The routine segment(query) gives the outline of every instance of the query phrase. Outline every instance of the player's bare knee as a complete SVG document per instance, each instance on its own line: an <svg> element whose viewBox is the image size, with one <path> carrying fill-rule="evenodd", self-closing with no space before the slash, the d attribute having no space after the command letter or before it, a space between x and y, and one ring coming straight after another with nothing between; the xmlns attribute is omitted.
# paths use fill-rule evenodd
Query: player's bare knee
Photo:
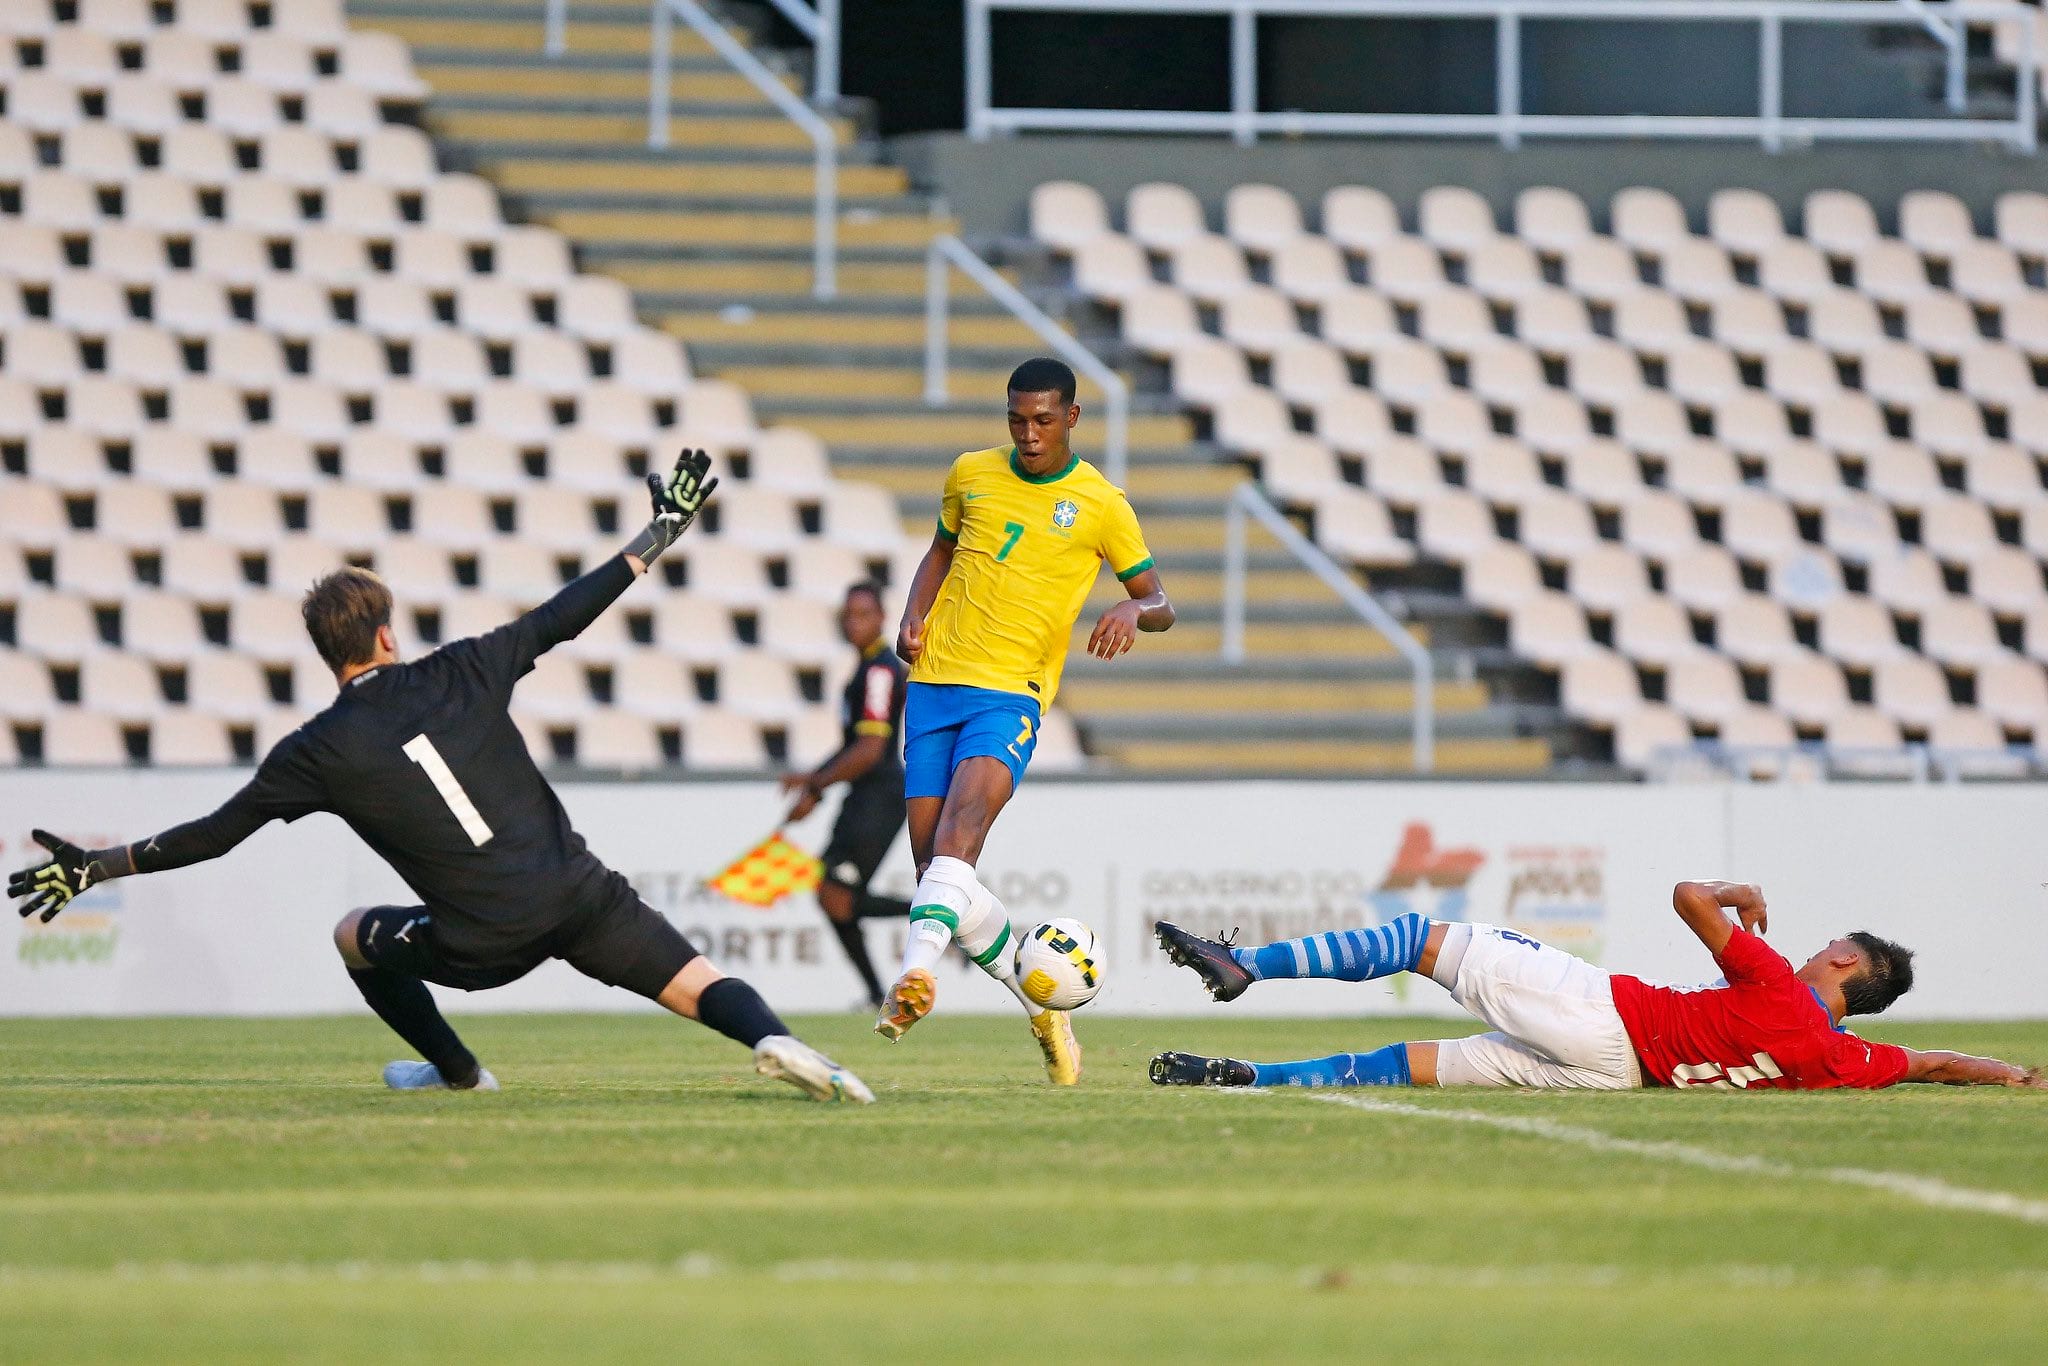
<svg viewBox="0 0 2048 1366"><path fill-rule="evenodd" d="M333 932L334 943L345 964L351 969L362 969L371 966L361 953L358 938L361 919L366 913L366 908L358 908L346 914L336 925Z"/></svg>

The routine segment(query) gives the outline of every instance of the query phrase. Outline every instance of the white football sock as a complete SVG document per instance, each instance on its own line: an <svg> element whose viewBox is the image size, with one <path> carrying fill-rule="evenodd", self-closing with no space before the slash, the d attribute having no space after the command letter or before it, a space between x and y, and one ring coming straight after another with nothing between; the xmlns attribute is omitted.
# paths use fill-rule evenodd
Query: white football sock
<svg viewBox="0 0 2048 1366"><path fill-rule="evenodd" d="M1029 1014L1036 1015L1043 1010L1025 995L1015 976L1015 944L1011 922L1004 904L977 878L971 890L970 917L962 917L957 937L962 948L983 971L1007 987Z"/></svg>
<svg viewBox="0 0 2048 1366"><path fill-rule="evenodd" d="M972 868L963 861L948 857L933 858L913 894L908 937L902 965L903 974L915 969L934 969L948 942L956 936L962 923L971 917L976 884Z"/></svg>

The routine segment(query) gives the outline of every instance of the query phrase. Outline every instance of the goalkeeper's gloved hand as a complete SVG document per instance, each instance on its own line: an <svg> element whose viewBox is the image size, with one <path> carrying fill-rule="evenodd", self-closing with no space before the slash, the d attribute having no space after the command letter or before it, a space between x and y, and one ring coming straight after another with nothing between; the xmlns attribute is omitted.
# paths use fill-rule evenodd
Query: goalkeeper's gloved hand
<svg viewBox="0 0 2048 1366"><path fill-rule="evenodd" d="M76 897L111 876L99 858L100 851L91 851L37 828L31 836L52 855L47 862L21 870L11 876L7 890L9 897L24 899L18 909L24 919L39 913L41 921L47 923Z"/></svg>
<svg viewBox="0 0 2048 1366"><path fill-rule="evenodd" d="M708 452L700 449L685 449L679 456L672 471L665 476L655 473L648 474L647 481L652 500L654 516L646 529L626 550L644 563L649 563L683 534L720 482L714 477L707 478L711 462Z"/></svg>

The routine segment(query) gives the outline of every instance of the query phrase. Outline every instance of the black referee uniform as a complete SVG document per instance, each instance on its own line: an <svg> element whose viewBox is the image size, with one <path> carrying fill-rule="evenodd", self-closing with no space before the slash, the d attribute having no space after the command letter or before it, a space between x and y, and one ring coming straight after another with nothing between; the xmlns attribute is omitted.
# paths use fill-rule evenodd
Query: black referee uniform
<svg viewBox="0 0 2048 1366"><path fill-rule="evenodd" d="M791 814L806 813L825 788L843 782L848 786L830 838L821 855L823 885L818 892L819 907L874 1004L881 1002L882 990L860 922L868 918L908 919L909 902L871 894L868 886L906 822L901 725L907 691L907 668L878 635L862 648L860 662L841 696L842 744L832 756L810 774L784 779L785 787L800 786L807 795ZM879 591L864 583L849 590L846 612L852 613L858 595L872 596L879 612ZM841 630L856 645L863 629L844 616Z"/></svg>
<svg viewBox="0 0 2048 1366"><path fill-rule="evenodd" d="M901 727L907 691L907 667L885 643L878 640L863 656L861 665L847 684L841 698L842 752L862 737L875 736L886 741L882 759L849 784L828 844L821 856L824 880L849 889L860 899L906 822ZM909 903L879 898L880 907L860 909L863 914L908 916Z"/></svg>

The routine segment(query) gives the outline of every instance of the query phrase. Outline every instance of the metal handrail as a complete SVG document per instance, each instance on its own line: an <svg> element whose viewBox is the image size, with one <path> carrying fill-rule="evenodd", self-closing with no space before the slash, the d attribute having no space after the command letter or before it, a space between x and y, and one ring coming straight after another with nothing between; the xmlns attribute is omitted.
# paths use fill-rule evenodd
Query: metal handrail
<svg viewBox="0 0 2048 1366"><path fill-rule="evenodd" d="M1435 725L1434 662L1429 652L1386 607L1362 587L1324 551L1303 535L1255 484L1245 483L1235 488L1226 510L1221 656L1230 663L1242 663L1246 657L1245 630L1247 564L1246 517L1255 518L1287 550L1340 598L1354 613L1392 642L1410 664L1412 677L1412 768L1419 774L1434 770Z"/></svg>
<svg viewBox="0 0 2048 1366"><path fill-rule="evenodd" d="M828 108L836 106L841 94L841 0L818 0L815 9L798 0L768 0L814 45L813 104ZM546 0L544 12L544 53L552 58L565 54L568 0Z"/></svg>
<svg viewBox="0 0 2048 1366"><path fill-rule="evenodd" d="M1492 136L1511 149L1530 136L1730 138L1754 136L1775 152L1790 138L1884 141L1997 141L2027 152L2035 151L2039 61L2032 25L2022 25L2014 117L2009 119L1865 118L1793 118L1784 116L1783 27L1788 23L1883 25L1912 24L1948 34L1950 105L1961 108L1963 37L1968 26L2012 19L2011 7L1979 0L1894 0L1888 4L1850 4L1835 0L1491 0L966 0L967 131L974 140L1027 129L1110 132L1227 133L1247 146L1262 134ZM1219 111L999 108L992 103L991 14L997 10L1228 16L1230 23L1230 109ZM1257 108L1257 19L1262 16L1367 17L1492 19L1495 24L1496 112L1488 114L1396 114L1264 112ZM1521 20L1755 22L1759 32L1759 112L1753 116L1614 115L1539 115L1522 111Z"/></svg>
<svg viewBox="0 0 2048 1366"><path fill-rule="evenodd" d="M1945 50L1945 102L1952 112L1961 113L1966 106L1965 63L1967 36L1967 21L1945 19L1937 16L1926 0L1896 0L1900 5L1916 14L1923 29L1943 45Z"/></svg>
<svg viewBox="0 0 2048 1366"><path fill-rule="evenodd" d="M1124 379L1081 343L1064 331L1051 317L953 235L940 235L931 240L926 255L926 324L924 400L929 407L947 402L950 301L948 263L957 268L1045 340L1062 359L1104 391L1106 410L1103 473L1112 483L1122 486L1128 474L1130 390Z"/></svg>
<svg viewBox="0 0 2048 1366"><path fill-rule="evenodd" d="M1847 746L1807 741L1791 745L1727 745L1716 742L1696 742L1690 745L1661 746L1651 751L1645 768L1652 779L1664 778L1688 768L1702 769L1716 776L1745 782L1832 781L1845 773L1858 778L1873 778L1877 766L1899 765L1896 780L1922 786L1935 779L1952 784L1964 781L1969 774L1998 780L2041 777L2044 765L2035 757L2009 749L1935 746L1925 742L1909 742L1899 747Z"/></svg>
<svg viewBox="0 0 2048 1366"><path fill-rule="evenodd" d="M672 99L673 20L680 18L709 43L712 49L751 83L808 136L814 147L815 185L814 197L813 296L821 300L836 297L837 211L837 136L834 126L789 91L766 65L726 30L698 0L653 0L653 38L650 56L649 121L648 146L661 149L669 146Z"/></svg>
<svg viewBox="0 0 2048 1366"><path fill-rule="evenodd" d="M566 32L567 0L547 0L544 15L544 28L543 49L546 56L559 57L566 52Z"/></svg>

